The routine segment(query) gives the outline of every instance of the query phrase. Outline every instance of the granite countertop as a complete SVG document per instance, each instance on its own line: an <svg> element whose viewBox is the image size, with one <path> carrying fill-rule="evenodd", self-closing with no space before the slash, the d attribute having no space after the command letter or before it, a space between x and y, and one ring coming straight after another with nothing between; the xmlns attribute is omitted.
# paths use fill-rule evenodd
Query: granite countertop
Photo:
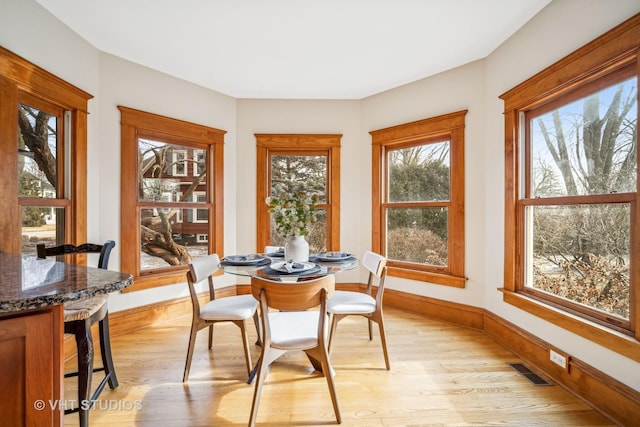
<svg viewBox="0 0 640 427"><path fill-rule="evenodd" d="M40 259L33 256L24 256L17 254L0 253L0 315L41 308L99 294L106 294L126 288L133 283L133 277L129 274L90 267L64 263L56 261L52 258Z"/></svg>

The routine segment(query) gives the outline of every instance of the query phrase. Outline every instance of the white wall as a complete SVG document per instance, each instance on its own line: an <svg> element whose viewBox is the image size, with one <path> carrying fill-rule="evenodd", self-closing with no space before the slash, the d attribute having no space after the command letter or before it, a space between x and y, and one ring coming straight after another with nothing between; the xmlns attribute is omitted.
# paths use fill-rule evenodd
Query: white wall
<svg viewBox="0 0 640 427"><path fill-rule="evenodd" d="M486 308L573 356L599 369L636 390L640 390L640 364L502 302L502 294L495 289L503 286L503 269L504 237L503 223L504 213L504 167L495 167L504 163L504 137L503 104L498 96L627 19L640 11L640 2L636 0L554 0L525 26L487 58L486 103L485 109L486 123L485 148L485 233L484 248L478 249L485 254L484 304Z"/></svg>
<svg viewBox="0 0 640 427"><path fill-rule="evenodd" d="M116 245L110 261L110 269L118 270L120 266L120 133L120 115L117 106L121 105L225 130L225 218L235 218L236 110L235 99L227 96L100 52L68 28L33 0L0 0L0 45L93 95L94 99L89 102L88 131L88 237L89 241L116 240ZM182 283L155 289L122 294L114 293L109 301L111 312L187 295L186 287ZM225 250L233 251L235 242L235 221L225 228ZM234 278L224 276L215 282L217 287L235 283Z"/></svg>
<svg viewBox="0 0 640 427"><path fill-rule="evenodd" d="M99 73L99 51L73 32L33 0L0 0L0 45L57 76L94 96L88 103L88 156L95 158L99 131L98 109ZM97 188L99 175L89 173L87 180L88 189ZM99 214L95 205L89 205L88 214L91 219ZM89 229L89 237L96 236L95 232Z"/></svg>
<svg viewBox="0 0 640 427"><path fill-rule="evenodd" d="M467 108L465 141L466 229L466 289L461 289L390 278L389 287L427 296L486 308L635 389L640 391L640 364L601 347L504 303L497 289L503 286L503 268L504 144L502 106L499 95L631 16L640 11L639 0L555 0L487 58L359 101L237 100L97 51L32 0L0 0L0 44L95 96L89 105L89 237L98 240L119 236L119 143L119 113L115 106L122 105L227 130L225 149L225 253L255 250L255 133L342 133L341 204L341 247L359 253L370 247L371 142L369 131L460 110ZM173 285L151 290L113 296L111 309L115 311L187 294L183 285ZM364 280L358 271L339 275L339 281ZM119 268L119 251L116 247L112 268ZM218 282L221 286L235 281L224 275Z"/></svg>
<svg viewBox="0 0 640 427"><path fill-rule="evenodd" d="M367 132L371 131L462 110L468 110L465 120L465 273L468 280L464 289L443 286L389 277L386 282L388 287L435 298L476 306L482 306L484 271L484 183L484 144L485 122L484 106L485 100L485 68L484 61L477 61L441 74L376 95L363 100L363 129L365 134L362 138L363 148L370 151L371 140ZM371 162L361 174L371 176ZM367 198L367 217L371 216L369 199ZM363 225L360 232L367 233Z"/></svg>
<svg viewBox="0 0 640 427"><path fill-rule="evenodd" d="M97 228L96 239L103 240L110 237L120 241L120 112L116 107L123 106L220 129L226 131L224 152L225 174L225 219L235 218L235 211L236 117L236 102L233 98L169 76L102 52L100 58L99 114L100 132L97 142L98 155L90 160L89 170L99 170L100 179L94 191L89 192L89 205L99 207L99 222L89 216L90 225ZM113 294L110 303L110 310L114 311L188 295L188 291L184 283L143 291ZM225 227L225 244L232 250L235 243L232 232L235 226L232 221ZM109 268L117 270L120 266L120 252L117 245ZM234 282L233 278L224 276L216 281L216 286L224 286Z"/></svg>
<svg viewBox="0 0 640 427"><path fill-rule="evenodd" d="M340 245L342 249L361 254L370 246L370 207L370 160L371 153L370 146L363 143L364 136L360 124L360 101L288 100L252 100L244 99L237 101L238 111L237 137L239 155L237 169L238 200L237 213L238 224L237 231L237 248L240 252L255 251L256 233L256 144L255 133L311 133L342 134L341 145L341 232ZM359 280L359 270L340 274L335 278L339 282L351 282Z"/></svg>

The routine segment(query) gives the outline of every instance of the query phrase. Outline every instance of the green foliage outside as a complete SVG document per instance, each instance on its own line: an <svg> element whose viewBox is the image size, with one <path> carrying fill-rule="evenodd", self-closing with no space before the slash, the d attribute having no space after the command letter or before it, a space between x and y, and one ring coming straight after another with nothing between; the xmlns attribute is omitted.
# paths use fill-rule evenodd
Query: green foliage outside
<svg viewBox="0 0 640 427"><path fill-rule="evenodd" d="M420 207L403 207L402 203L419 202L447 202L450 197L450 168L448 163L449 145L447 141L435 144L431 144L392 151L389 155L389 190L388 201L397 205L387 209L387 246L386 255L391 259L437 266L448 266L448 214L446 206Z"/></svg>

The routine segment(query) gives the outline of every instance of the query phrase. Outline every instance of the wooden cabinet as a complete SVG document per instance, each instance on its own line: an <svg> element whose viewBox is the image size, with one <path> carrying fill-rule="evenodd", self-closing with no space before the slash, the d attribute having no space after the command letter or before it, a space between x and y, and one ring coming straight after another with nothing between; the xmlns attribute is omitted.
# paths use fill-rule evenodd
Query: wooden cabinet
<svg viewBox="0 0 640 427"><path fill-rule="evenodd" d="M63 413L60 408L63 393L62 370L63 309L61 305L54 305L44 309L0 317L0 419L3 426L61 426Z"/></svg>

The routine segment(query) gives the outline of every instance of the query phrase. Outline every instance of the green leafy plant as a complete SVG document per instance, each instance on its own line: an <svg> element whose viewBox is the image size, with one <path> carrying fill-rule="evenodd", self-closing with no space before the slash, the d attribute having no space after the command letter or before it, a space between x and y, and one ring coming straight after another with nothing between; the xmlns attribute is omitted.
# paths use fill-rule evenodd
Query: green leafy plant
<svg viewBox="0 0 640 427"><path fill-rule="evenodd" d="M293 194L283 193L278 197L267 197L266 203L269 207L269 211L273 216L277 232L285 237L296 236L305 236L309 234L311 225L315 223L317 219L317 213L316 208L319 198L317 194L308 195L302 191Z"/></svg>

